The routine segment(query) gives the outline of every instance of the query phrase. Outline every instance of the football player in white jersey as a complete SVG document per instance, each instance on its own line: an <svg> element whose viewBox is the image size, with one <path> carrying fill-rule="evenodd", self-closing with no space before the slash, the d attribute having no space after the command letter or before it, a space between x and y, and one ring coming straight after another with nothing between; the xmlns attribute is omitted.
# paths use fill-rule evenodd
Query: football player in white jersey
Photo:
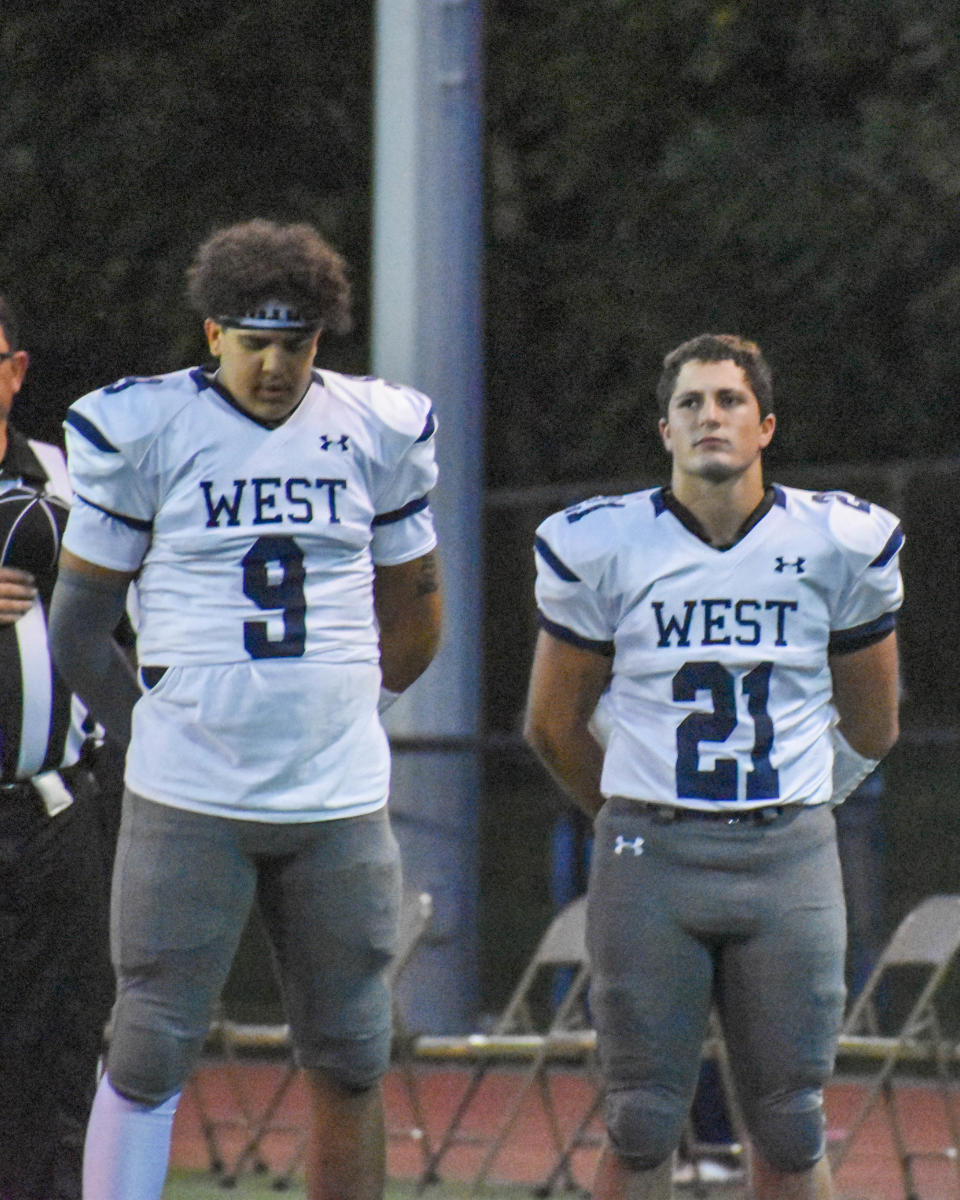
<svg viewBox="0 0 960 1200"><path fill-rule="evenodd" d="M426 669L439 643L441 602L429 493L436 480L433 410L427 398L410 388L313 368L320 335L349 327L349 292L342 260L309 226L251 221L219 231L200 247L187 277L217 367L121 381L79 399L66 416L68 459L76 497L65 538L51 624L53 646L67 676L116 737L129 737L124 808L113 890L112 949L119 984L108 1061L87 1132L84 1172L85 1200L157 1200L163 1188L176 1099L198 1056L251 905L256 898L275 954L294 1043L311 1084L315 1130L308 1162L309 1196L370 1200L382 1193L385 1155L380 1080L388 1064L391 1034L387 973L397 938L399 855L386 815L390 749L377 713ZM139 680L133 678L106 638L135 579Z"/></svg>
<svg viewBox="0 0 960 1200"><path fill-rule="evenodd" d="M834 1194L825 1149L822 1089L831 1071L844 1003L844 910L832 810L876 764L898 735L898 665L894 619L903 597L897 558L903 536L894 515L847 494L764 486L761 455L775 433L770 370L756 345L731 335L701 335L668 354L658 386L661 440L673 460L670 487L589 500L543 521L536 538L539 633L529 690L524 736L563 788L596 821L588 904L588 942L593 972L591 1003L605 1083L607 1140L595 1178L595 1200L663 1200L670 1195L672 1160L693 1097L711 1004L721 1019L751 1140L751 1194L761 1200L824 1200Z"/></svg>

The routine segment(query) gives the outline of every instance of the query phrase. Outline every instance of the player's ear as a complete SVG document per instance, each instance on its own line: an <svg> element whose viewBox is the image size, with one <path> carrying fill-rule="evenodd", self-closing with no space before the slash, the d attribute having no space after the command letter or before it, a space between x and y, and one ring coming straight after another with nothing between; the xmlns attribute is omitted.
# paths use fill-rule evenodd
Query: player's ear
<svg viewBox="0 0 960 1200"><path fill-rule="evenodd" d="M12 391L15 396L22 386L29 363L29 353L22 349L14 352L12 356L8 361L12 382Z"/></svg>
<svg viewBox="0 0 960 1200"><path fill-rule="evenodd" d="M214 357L219 357L221 352L222 347L223 329L221 325L212 318L207 317L204 322L204 330L208 343L209 348Z"/></svg>
<svg viewBox="0 0 960 1200"><path fill-rule="evenodd" d="M658 427L661 438L665 448L669 453L671 450L671 438L668 420L665 418L660 418L658 422Z"/></svg>
<svg viewBox="0 0 960 1200"><path fill-rule="evenodd" d="M776 423L776 419L774 413L768 413L762 420L760 426L760 441L762 449L767 447L773 438Z"/></svg>

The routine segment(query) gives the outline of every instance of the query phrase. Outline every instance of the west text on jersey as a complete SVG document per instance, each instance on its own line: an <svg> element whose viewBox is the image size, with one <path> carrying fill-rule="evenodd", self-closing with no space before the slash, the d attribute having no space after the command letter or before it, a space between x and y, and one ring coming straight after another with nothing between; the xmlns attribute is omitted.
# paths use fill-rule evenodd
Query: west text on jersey
<svg viewBox="0 0 960 1200"><path fill-rule="evenodd" d="M798 601L779 599L754 599L711 598L683 600L683 612L666 612L663 601L651 601L658 634L657 648L688 647L694 644L705 646L729 645L756 646L763 642L781 646L789 645L788 614L798 611Z"/></svg>
<svg viewBox="0 0 960 1200"><path fill-rule="evenodd" d="M210 480L198 481L207 509L207 528L242 525L309 524L315 520L335 524L341 523L337 508L338 491L347 487L346 479L293 477L286 479L267 477L232 480L232 486L218 487Z"/></svg>

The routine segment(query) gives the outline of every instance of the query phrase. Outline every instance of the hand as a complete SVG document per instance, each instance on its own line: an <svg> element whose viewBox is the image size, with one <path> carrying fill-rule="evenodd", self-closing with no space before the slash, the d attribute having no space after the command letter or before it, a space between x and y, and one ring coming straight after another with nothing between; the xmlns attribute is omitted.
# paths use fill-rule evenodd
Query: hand
<svg viewBox="0 0 960 1200"><path fill-rule="evenodd" d="M10 567L0 566L0 626L13 624L31 608L37 595L34 578L31 574Z"/></svg>

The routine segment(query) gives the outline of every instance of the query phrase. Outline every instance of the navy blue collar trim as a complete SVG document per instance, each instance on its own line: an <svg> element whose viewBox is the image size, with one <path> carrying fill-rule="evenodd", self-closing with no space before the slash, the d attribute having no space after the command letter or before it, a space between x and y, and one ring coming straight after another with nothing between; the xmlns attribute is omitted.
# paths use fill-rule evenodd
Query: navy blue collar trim
<svg viewBox="0 0 960 1200"><path fill-rule="evenodd" d="M215 377L216 365L212 364L207 367L199 367L189 372L199 391L210 388L242 416L265 429L271 430L282 426L297 410L309 390L309 386L295 407L282 418L275 420L267 420L256 417L240 405L224 385ZM322 380L316 372L312 372L312 382L318 382L322 384Z"/></svg>
<svg viewBox="0 0 960 1200"><path fill-rule="evenodd" d="M670 512L693 534L708 545L712 545L697 517L676 498L669 487L664 487L653 494L654 509L657 517L665 510ZM741 525L733 539L729 542L712 548L722 552L733 548L775 505L784 506L786 498L782 490L773 486L768 486L761 501Z"/></svg>

